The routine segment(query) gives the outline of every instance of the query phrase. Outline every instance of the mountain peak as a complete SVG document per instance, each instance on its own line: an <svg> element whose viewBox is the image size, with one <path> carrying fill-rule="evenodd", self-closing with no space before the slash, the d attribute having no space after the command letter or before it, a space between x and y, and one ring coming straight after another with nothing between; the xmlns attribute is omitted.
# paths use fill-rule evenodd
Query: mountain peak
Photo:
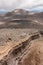
<svg viewBox="0 0 43 65"><path fill-rule="evenodd" d="M29 12L23 9L16 9L12 12L19 15L21 14L25 14L24 15L28 13L29 13Z"/></svg>

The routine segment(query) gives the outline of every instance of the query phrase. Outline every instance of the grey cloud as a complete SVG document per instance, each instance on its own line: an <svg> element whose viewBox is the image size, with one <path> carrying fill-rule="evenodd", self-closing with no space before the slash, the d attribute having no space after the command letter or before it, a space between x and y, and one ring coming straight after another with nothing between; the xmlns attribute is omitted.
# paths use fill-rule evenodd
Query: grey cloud
<svg viewBox="0 0 43 65"><path fill-rule="evenodd" d="M43 0L0 0L0 9L7 10L12 10L18 8L26 8L24 9L29 8L33 8L39 6L43 6Z"/></svg>

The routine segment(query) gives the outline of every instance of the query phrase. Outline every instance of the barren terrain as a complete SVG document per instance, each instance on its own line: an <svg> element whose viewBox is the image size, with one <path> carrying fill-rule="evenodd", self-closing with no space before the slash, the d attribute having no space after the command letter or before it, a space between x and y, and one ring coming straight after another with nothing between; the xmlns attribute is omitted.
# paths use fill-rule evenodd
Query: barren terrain
<svg viewBox="0 0 43 65"><path fill-rule="evenodd" d="M43 12L30 15L31 14L27 11L21 10L17 10L19 11L15 12L16 10L15 11L7 13L6 15L0 16L0 65L43 65L43 14L42 16ZM19 12L20 15L18 15Z"/></svg>
<svg viewBox="0 0 43 65"><path fill-rule="evenodd" d="M7 30L9 29L1 29L0 32L1 36L0 34L0 65L35 65L33 64L37 65L35 64L39 65L43 65L43 49L42 51L43 47L43 36L42 32L39 31L34 29L33 30L27 29L15 29L17 30L14 29L10 30L12 29ZM33 33L33 31L34 31L34 32ZM23 44L23 45L22 46L22 44Z"/></svg>

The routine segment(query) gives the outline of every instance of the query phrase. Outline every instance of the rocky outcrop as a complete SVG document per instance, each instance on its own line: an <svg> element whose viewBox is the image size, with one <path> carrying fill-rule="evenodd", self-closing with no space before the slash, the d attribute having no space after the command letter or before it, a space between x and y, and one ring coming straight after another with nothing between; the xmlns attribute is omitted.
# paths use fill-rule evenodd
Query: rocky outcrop
<svg viewBox="0 0 43 65"><path fill-rule="evenodd" d="M39 32L31 35L26 36L25 38L20 40L21 41L15 42L8 42L6 46L2 47L2 50L1 47L0 48L1 49L0 52L0 65L35 65L33 64L38 65L43 65L40 63L42 59L40 59L40 52L42 55L42 49L41 51L42 45L43 43L40 45L40 43L41 43L39 39L40 39L42 38L40 33ZM37 41L38 38L39 41ZM43 42L43 41L41 39L42 42ZM39 49L40 47L40 51ZM42 56L41 58L43 58ZM35 40L36 40L36 41L35 42ZM37 42L37 43L36 44L36 42ZM39 42L39 43L38 44L38 42ZM13 44L12 45L12 43L13 43Z"/></svg>

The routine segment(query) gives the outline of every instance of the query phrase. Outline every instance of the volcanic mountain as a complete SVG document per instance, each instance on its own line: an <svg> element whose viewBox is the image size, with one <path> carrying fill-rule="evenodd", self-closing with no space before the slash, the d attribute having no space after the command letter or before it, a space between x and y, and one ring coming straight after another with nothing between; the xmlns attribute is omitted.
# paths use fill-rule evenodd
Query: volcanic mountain
<svg viewBox="0 0 43 65"><path fill-rule="evenodd" d="M11 12L9 12L5 15L7 16L16 15L26 15L30 12L23 9L16 9Z"/></svg>

